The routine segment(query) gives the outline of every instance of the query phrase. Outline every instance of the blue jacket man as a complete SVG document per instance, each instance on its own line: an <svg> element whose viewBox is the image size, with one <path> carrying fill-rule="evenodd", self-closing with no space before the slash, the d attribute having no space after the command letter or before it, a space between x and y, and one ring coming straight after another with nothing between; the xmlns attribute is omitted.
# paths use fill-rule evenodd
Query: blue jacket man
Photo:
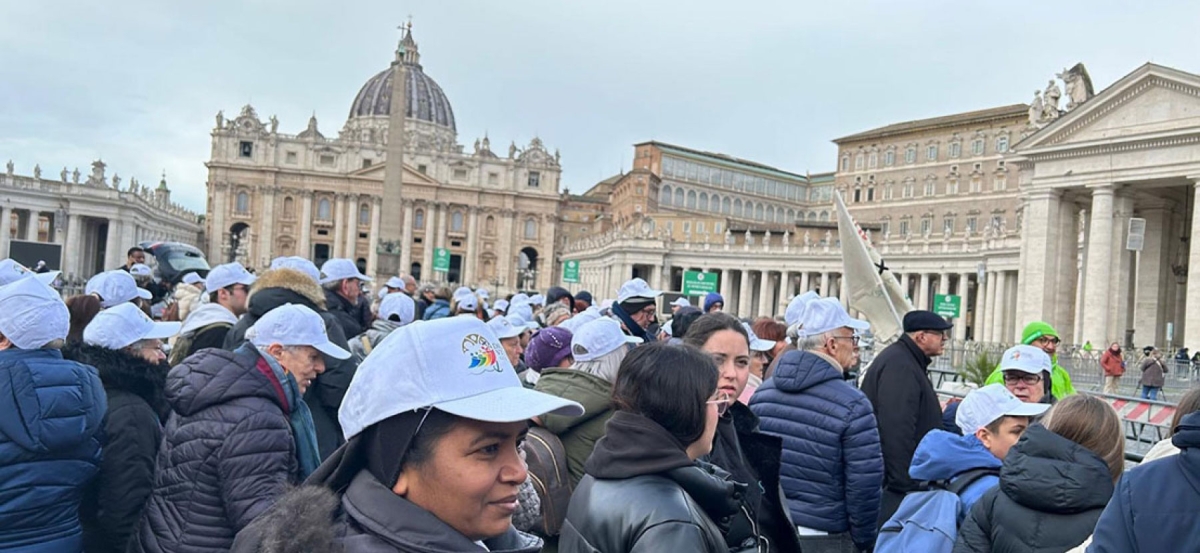
<svg viewBox="0 0 1200 553"><path fill-rule="evenodd" d="M64 359L59 349L69 329L69 313L55 291L33 278L26 278L0 288L0 550L24 553L77 553L82 551L82 528L78 513L85 484L96 474L101 459L102 423L107 407L105 391L95 368Z"/></svg>
<svg viewBox="0 0 1200 553"><path fill-rule="evenodd" d="M1185 415L1172 438L1172 444L1181 449L1180 455L1166 457L1134 468L1123 475L1110 501L1098 520L1088 553L1175 551L1200 542L1200 527L1195 523L1200 512L1200 411Z"/></svg>
<svg viewBox="0 0 1200 553"><path fill-rule="evenodd" d="M954 477L966 471L977 469L996 469L997 475L982 476L962 491L959 495L962 506L960 516L968 512L977 500L987 491L999 483L998 473L1003 461L989 451L974 434L963 436L936 429L926 434L916 449L909 473L914 480L923 481L952 481Z"/></svg>

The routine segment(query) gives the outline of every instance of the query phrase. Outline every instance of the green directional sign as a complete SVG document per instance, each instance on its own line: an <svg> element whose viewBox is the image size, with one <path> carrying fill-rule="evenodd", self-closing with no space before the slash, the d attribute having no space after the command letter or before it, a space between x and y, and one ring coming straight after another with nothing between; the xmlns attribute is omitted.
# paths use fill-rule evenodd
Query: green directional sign
<svg viewBox="0 0 1200 553"><path fill-rule="evenodd" d="M434 248L433 269L434 271L449 272L451 263L450 251L446 248Z"/></svg>
<svg viewBox="0 0 1200 553"><path fill-rule="evenodd" d="M718 275L715 273L711 273L696 271L685 271L683 278L683 294L687 296L696 295L702 295L711 292L716 292L718 288Z"/></svg>
<svg viewBox="0 0 1200 553"><path fill-rule="evenodd" d="M563 263L562 281L565 283L580 283L579 262L575 260L568 260Z"/></svg>
<svg viewBox="0 0 1200 553"><path fill-rule="evenodd" d="M934 313L942 317L959 318L961 315L961 296L955 295L950 295L934 294Z"/></svg>

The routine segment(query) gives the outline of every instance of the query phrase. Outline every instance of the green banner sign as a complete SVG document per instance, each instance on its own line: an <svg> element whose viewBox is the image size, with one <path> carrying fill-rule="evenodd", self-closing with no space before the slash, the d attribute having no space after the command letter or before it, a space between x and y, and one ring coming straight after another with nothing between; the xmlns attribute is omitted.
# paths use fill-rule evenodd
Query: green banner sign
<svg viewBox="0 0 1200 553"><path fill-rule="evenodd" d="M685 271L683 278L683 288L682 293L687 296L708 294L706 293L718 291L718 275L715 273L711 273L696 271Z"/></svg>
<svg viewBox="0 0 1200 553"><path fill-rule="evenodd" d="M944 317L957 318L961 317L961 296L955 295L949 295L935 294L933 310L935 314Z"/></svg>
<svg viewBox="0 0 1200 553"><path fill-rule="evenodd" d="M449 271L451 262L450 251L446 248L434 248L433 269L434 271L447 272Z"/></svg>
<svg viewBox="0 0 1200 553"><path fill-rule="evenodd" d="M562 283L580 283L579 262L574 260L568 260L563 263Z"/></svg>

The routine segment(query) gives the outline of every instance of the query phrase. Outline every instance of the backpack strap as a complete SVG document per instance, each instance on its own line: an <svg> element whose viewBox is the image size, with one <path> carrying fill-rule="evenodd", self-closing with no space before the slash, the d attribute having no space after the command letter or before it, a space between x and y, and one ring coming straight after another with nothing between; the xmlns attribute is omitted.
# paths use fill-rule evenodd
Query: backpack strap
<svg viewBox="0 0 1200 553"><path fill-rule="evenodd" d="M369 339L364 332L364 334L360 336L360 340L363 346L364 352L364 356L369 355L373 348Z"/></svg>
<svg viewBox="0 0 1200 553"><path fill-rule="evenodd" d="M965 471L956 475L952 482L944 486L944 489L958 495L973 483L986 476L999 476L999 468L978 468Z"/></svg>

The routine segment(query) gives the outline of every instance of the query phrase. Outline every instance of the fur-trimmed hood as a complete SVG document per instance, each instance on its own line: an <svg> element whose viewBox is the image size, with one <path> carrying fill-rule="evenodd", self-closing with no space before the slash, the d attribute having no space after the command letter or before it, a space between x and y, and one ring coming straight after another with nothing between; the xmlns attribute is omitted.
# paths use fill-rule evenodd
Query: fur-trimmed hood
<svg viewBox="0 0 1200 553"><path fill-rule="evenodd" d="M105 389L110 392L117 391L130 393L142 399L157 413L161 415L167 412L168 407L165 396L166 377L169 367L165 365L157 366L122 350L116 350L80 343L69 345L63 349L63 357L96 368Z"/></svg>
<svg viewBox="0 0 1200 553"><path fill-rule="evenodd" d="M277 296L289 296L293 294L280 294L279 291L289 291L308 301L300 301L318 312L326 310L325 294L322 288L307 275L297 270L284 268L267 270L261 274L252 286L248 300L248 311L257 318L281 304L275 302ZM261 311L256 310L257 306Z"/></svg>

